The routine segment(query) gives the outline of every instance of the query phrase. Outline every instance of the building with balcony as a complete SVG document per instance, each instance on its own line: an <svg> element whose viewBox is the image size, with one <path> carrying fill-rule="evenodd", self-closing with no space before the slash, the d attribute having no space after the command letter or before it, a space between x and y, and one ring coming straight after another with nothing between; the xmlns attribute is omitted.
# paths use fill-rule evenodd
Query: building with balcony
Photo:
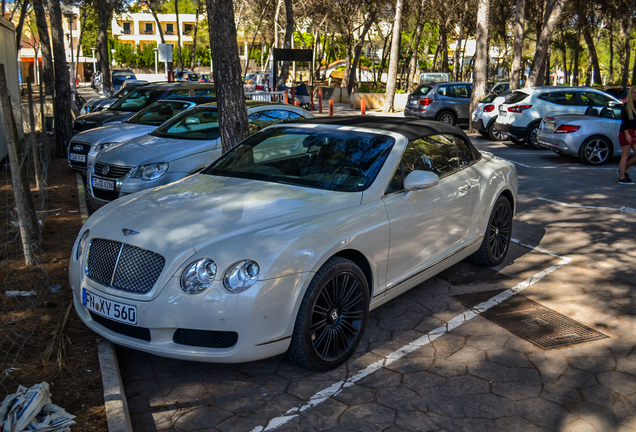
<svg viewBox="0 0 636 432"><path fill-rule="evenodd" d="M157 45L161 43L161 36L159 31L157 22L152 14L148 10L143 10L139 13L127 13L112 17L112 34L120 43L129 44L141 49L146 45L150 44ZM158 14L159 22L166 43L173 45L173 53L175 50L180 35L181 39L181 46L184 47L193 43L193 36L196 19L196 14L179 14L179 23L175 14ZM207 19L204 15L200 15L199 20Z"/></svg>

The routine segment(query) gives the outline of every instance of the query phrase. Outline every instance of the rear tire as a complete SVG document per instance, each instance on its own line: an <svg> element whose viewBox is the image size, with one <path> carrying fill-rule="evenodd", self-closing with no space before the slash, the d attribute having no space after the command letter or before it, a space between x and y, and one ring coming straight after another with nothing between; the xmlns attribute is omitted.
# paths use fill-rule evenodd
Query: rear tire
<svg viewBox="0 0 636 432"><path fill-rule="evenodd" d="M536 124L531 124L528 128L526 132L525 139L526 144L531 148L537 150L543 149L543 147L542 147L537 144L536 145L537 137L537 133L539 129L539 125L538 123Z"/></svg>
<svg viewBox="0 0 636 432"><path fill-rule="evenodd" d="M517 145L521 145L525 144L525 141L522 139L520 139L509 136L508 139L513 143Z"/></svg>
<svg viewBox="0 0 636 432"><path fill-rule="evenodd" d="M600 165L606 162L613 154L613 150L612 143L607 138L598 136L588 138L584 141L579 150L579 158L584 164L593 165Z"/></svg>
<svg viewBox="0 0 636 432"><path fill-rule="evenodd" d="M489 127L488 130L488 136L491 140L498 141L503 141L507 139L507 136L494 128L495 122L493 121Z"/></svg>
<svg viewBox="0 0 636 432"><path fill-rule="evenodd" d="M504 259L508 251L511 239L512 229L512 207L510 202L505 196L500 196L496 202L489 218L484 238L478 251L467 258L471 262L478 265L491 267L499 265Z"/></svg>
<svg viewBox="0 0 636 432"><path fill-rule="evenodd" d="M354 352L361 340L368 320L369 293L368 284L364 275L358 266L352 261L339 257L331 257L314 276L305 293L297 316L290 346L286 356L299 365L310 370L325 371L333 369L345 362Z"/></svg>
<svg viewBox="0 0 636 432"><path fill-rule="evenodd" d="M483 131L478 131L481 136L485 138L490 139L490 137L488 133Z"/></svg>
<svg viewBox="0 0 636 432"><path fill-rule="evenodd" d="M455 125L456 124L456 120L455 116L452 112L448 111L444 111L440 113L439 113L436 118L437 121L451 125Z"/></svg>

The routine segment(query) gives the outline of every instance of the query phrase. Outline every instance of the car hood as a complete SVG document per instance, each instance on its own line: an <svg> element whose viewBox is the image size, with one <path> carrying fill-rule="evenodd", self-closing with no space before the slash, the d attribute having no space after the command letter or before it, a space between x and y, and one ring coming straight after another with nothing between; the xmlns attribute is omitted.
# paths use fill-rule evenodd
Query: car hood
<svg viewBox="0 0 636 432"><path fill-rule="evenodd" d="M118 100L115 98L95 98L88 101L87 105L91 107L100 107L109 106Z"/></svg>
<svg viewBox="0 0 636 432"><path fill-rule="evenodd" d="M78 117L75 121L81 124L85 124L83 122L96 124L101 125L107 122L121 121L122 122L128 119L133 116L136 112L120 111L112 111L107 110L99 112L90 114Z"/></svg>
<svg viewBox="0 0 636 432"><path fill-rule="evenodd" d="M134 124L129 124L126 123L122 124L105 126L89 130L78 134L73 137L72 142L83 142L93 144L99 144L109 142L119 143L150 133L158 127L156 126Z"/></svg>
<svg viewBox="0 0 636 432"><path fill-rule="evenodd" d="M245 233L262 232L267 229L349 207L360 205L362 193L346 193L254 180L213 176L198 174L173 183L122 198L98 210L87 222L92 237L111 238L162 254L168 262L189 252L197 252L213 244L217 244ZM128 237L122 237L122 230L133 230L139 233Z"/></svg>
<svg viewBox="0 0 636 432"><path fill-rule="evenodd" d="M187 155L213 149L221 145L220 140L210 140L206 141L164 138L151 135L145 135L140 137L132 139L121 145L109 148L100 153L99 162L113 165L134 166L155 162L167 162L178 159Z"/></svg>

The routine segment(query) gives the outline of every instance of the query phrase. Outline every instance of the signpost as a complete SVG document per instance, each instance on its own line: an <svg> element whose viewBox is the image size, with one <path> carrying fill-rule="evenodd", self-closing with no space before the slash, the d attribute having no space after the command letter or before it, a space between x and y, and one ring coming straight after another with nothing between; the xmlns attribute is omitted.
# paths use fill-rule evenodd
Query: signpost
<svg viewBox="0 0 636 432"><path fill-rule="evenodd" d="M158 51L159 61L163 61L165 66L166 81L168 81L168 62L172 61L173 55L173 44L158 44Z"/></svg>

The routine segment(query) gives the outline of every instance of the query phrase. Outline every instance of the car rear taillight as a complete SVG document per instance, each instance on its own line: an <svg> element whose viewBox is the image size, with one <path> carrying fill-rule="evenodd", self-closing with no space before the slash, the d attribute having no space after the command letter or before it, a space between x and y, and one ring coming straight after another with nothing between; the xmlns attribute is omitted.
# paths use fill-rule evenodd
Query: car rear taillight
<svg viewBox="0 0 636 432"><path fill-rule="evenodd" d="M490 104L483 107L483 112L491 112L495 109L494 105L493 105Z"/></svg>
<svg viewBox="0 0 636 432"><path fill-rule="evenodd" d="M513 106L508 108L508 112L512 112L519 113L523 112L523 111L532 107L532 105L516 105L518 106Z"/></svg>
<svg viewBox="0 0 636 432"><path fill-rule="evenodd" d="M568 125L562 125L554 131L556 132L554 133L569 133L578 131L580 128L580 126Z"/></svg>
<svg viewBox="0 0 636 432"><path fill-rule="evenodd" d="M418 103L421 105L427 106L433 103L433 99L431 98L426 98L418 100Z"/></svg>

